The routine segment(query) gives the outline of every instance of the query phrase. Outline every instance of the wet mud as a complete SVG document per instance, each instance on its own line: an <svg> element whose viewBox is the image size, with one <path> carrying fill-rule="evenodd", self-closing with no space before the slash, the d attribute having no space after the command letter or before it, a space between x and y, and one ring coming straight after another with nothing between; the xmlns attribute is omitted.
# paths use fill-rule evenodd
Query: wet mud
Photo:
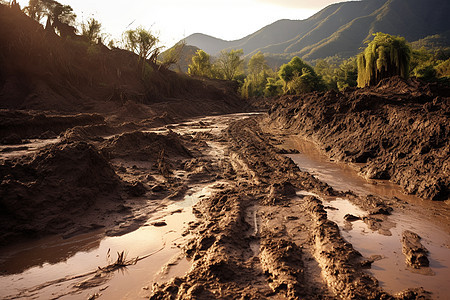
<svg viewBox="0 0 450 300"><path fill-rule="evenodd" d="M277 99L270 109L267 125L283 130L287 133L298 134L308 137L317 143L325 154L334 160L362 164L359 168L361 175L368 179L376 179L389 180L403 187L405 192L430 200L448 200L450 183L448 174L450 146L448 142L449 132L450 93L447 87L421 82L415 79L406 80L396 77L381 81L378 86L364 89L347 89L342 92L312 93L302 96L288 96Z"/></svg>
<svg viewBox="0 0 450 300"><path fill-rule="evenodd" d="M205 299L341 299L441 299L448 291L442 288L450 263L447 258L449 249L448 211L430 205L422 220L412 222L416 212L425 210L417 201L387 187L380 181L366 181L356 175L354 167L349 167L343 174L323 162L301 156L308 149L293 137L267 127L264 116L248 114L210 117L143 130L131 127L118 135L98 126L67 130L58 142L32 154L5 160L5 184L18 180L31 189L32 184L47 167L56 176L65 177L51 168L51 162L70 149L89 149L93 166L85 167L93 173L84 171L82 162L75 161L67 167L79 166L81 178L100 188L103 181L92 177L98 164L106 169L97 170L108 177L112 193L104 204L102 192L89 198L100 201L93 214L101 228L73 232L88 216L78 217L70 227L72 232L60 231L66 239L34 241L35 246L24 244L4 248L0 263L2 274L0 282L12 282L11 287L1 294L6 299L58 296L64 299L94 298ZM52 243L63 249L52 259L38 253ZM117 196L114 209L106 209L111 202L111 195ZM442 226L438 227L431 220L435 211ZM117 253L128 251L126 259L116 260ZM55 181L52 176L39 186ZM69 181L71 187L76 187L76 182ZM435 225L435 232L427 231ZM74 269L68 273L66 265ZM73 195L79 192L68 189Z"/></svg>

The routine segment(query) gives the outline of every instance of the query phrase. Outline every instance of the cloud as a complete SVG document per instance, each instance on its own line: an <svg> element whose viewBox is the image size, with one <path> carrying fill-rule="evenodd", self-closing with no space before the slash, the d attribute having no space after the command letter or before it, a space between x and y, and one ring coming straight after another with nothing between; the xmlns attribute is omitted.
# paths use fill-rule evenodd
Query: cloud
<svg viewBox="0 0 450 300"><path fill-rule="evenodd" d="M341 2L345 2L342 0L317 0L313 1L307 0L258 0L259 2L272 4L273 5L282 6L291 8L302 9L321 9L331 4Z"/></svg>

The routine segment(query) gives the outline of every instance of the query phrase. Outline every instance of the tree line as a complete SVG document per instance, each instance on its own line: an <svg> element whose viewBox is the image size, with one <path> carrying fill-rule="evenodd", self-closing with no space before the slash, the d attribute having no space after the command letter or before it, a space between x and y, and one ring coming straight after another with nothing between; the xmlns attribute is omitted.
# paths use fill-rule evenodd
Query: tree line
<svg viewBox="0 0 450 300"><path fill-rule="evenodd" d="M431 51L424 48L413 50L403 37L395 36L383 33L376 33L363 52L354 57L344 60L333 57L316 60L314 67L296 56L276 70L270 68L264 55L260 52L253 55L246 63L243 57L243 50L222 51L216 59L200 49L193 57L187 74L217 79L234 80L239 82L241 95L245 98L268 97L289 94L300 94L313 91L340 90L350 87L362 87L376 85L380 80L397 75L403 78L415 77L428 81L440 81L446 84L450 84L450 50Z"/></svg>

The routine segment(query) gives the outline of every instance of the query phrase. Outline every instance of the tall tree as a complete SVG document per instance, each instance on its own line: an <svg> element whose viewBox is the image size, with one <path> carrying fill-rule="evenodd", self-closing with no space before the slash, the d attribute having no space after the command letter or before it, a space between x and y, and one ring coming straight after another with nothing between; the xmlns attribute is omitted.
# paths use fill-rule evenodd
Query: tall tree
<svg viewBox="0 0 450 300"><path fill-rule="evenodd" d="M40 0L29 0L29 5L25 7L24 7L23 11L31 18L39 22L41 21L45 14L45 7L42 1Z"/></svg>
<svg viewBox="0 0 450 300"><path fill-rule="evenodd" d="M259 97L264 96L266 86L267 82L267 78L272 75L273 72L268 65L264 56L260 51L251 57L247 65L247 69L248 73L245 79L241 88L241 96L244 98Z"/></svg>
<svg viewBox="0 0 450 300"><path fill-rule="evenodd" d="M129 50L135 52L139 57L139 62L142 63L146 60L150 60L150 61L155 63L160 51L161 47L157 46L159 39L148 30L141 27L139 27L133 30L129 30L124 33L124 39L125 47Z"/></svg>
<svg viewBox="0 0 450 300"><path fill-rule="evenodd" d="M408 78L411 58L411 49L403 37L393 36L383 33L376 33L373 40L369 42L367 48L357 56L358 72L358 86L361 87L377 84L382 79L398 75L404 78Z"/></svg>
<svg viewBox="0 0 450 300"><path fill-rule="evenodd" d="M234 49L228 52L224 50L221 52L215 64L218 72L223 79L228 80L233 80L239 72L241 68L244 60L240 57L243 55L243 49L235 50Z"/></svg>
<svg viewBox="0 0 450 300"><path fill-rule="evenodd" d="M206 52L202 50L198 50L194 56L192 58L192 62L188 67L188 74L193 75L207 77L211 77L212 75L212 65L210 59L210 55L206 53Z"/></svg>
<svg viewBox="0 0 450 300"><path fill-rule="evenodd" d="M341 90L347 87L356 87L357 85L357 73L358 75L357 68L356 57L352 57L342 62L339 66L335 71L334 74L335 72L336 83L339 90Z"/></svg>
<svg viewBox="0 0 450 300"><path fill-rule="evenodd" d="M73 11L72 7L68 5L64 5L54 0L30 0L28 6L24 8L24 12L28 14L30 17L39 22L45 16L49 17L47 23L51 23L52 27L58 30L61 36L72 36L76 33L76 28L74 27L76 15Z"/></svg>
<svg viewBox="0 0 450 300"><path fill-rule="evenodd" d="M81 30L82 35L88 39L90 43L96 43L97 41L101 36L101 23L95 19L94 18L90 18L85 24L84 21L81 25Z"/></svg>
<svg viewBox="0 0 450 300"><path fill-rule="evenodd" d="M248 63L248 73L251 74L259 74L262 72L267 71L271 68L268 65L266 60L264 54L259 51L251 57Z"/></svg>

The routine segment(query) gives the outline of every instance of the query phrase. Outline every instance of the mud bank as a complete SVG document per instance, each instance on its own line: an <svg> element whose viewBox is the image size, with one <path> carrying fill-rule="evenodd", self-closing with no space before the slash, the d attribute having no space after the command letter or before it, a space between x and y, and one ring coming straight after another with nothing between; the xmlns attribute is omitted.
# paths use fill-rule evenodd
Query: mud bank
<svg viewBox="0 0 450 300"><path fill-rule="evenodd" d="M450 91L446 88L413 80L403 80L399 78L391 78L380 83L377 87L360 89L347 89L342 92L313 93L303 96L286 96L278 99L269 111L267 122L273 128L283 129L287 133L299 134L313 139L328 156L335 160L364 164L360 169L361 175L369 179L386 179L398 184L408 193L417 195L423 199L446 200L449 196L450 179L448 175L450 163L449 125L450 105Z"/></svg>
<svg viewBox="0 0 450 300"><path fill-rule="evenodd" d="M27 157L13 161L7 161L0 166L1 172L0 204L1 208L1 239L2 243L15 236L25 236L35 237L47 233L53 233L68 232L72 230L81 230L80 226L75 226L76 219L87 210L92 210L104 205L117 206L122 202L118 192L120 182L112 167L98 152L93 146L82 142L70 144L59 144L40 151L35 157ZM93 223L85 229L94 229L102 226Z"/></svg>
<svg viewBox="0 0 450 300"><path fill-rule="evenodd" d="M173 198L182 197L188 188L185 183L188 179L178 178L173 171L180 168L182 160L191 160L198 150L188 151L185 145L194 148L195 141L190 138L184 138L174 133L165 134L145 133L138 131L117 135L110 138L98 136L88 138L77 131L69 130L60 142L35 151L27 150L19 151L18 156L1 160L0 169L0 211L1 219L0 240L1 246L18 238L36 238L51 234L62 234L65 238L104 227L108 235L119 235L138 228L146 220L138 213L145 204L142 197L152 197L169 196Z"/></svg>

